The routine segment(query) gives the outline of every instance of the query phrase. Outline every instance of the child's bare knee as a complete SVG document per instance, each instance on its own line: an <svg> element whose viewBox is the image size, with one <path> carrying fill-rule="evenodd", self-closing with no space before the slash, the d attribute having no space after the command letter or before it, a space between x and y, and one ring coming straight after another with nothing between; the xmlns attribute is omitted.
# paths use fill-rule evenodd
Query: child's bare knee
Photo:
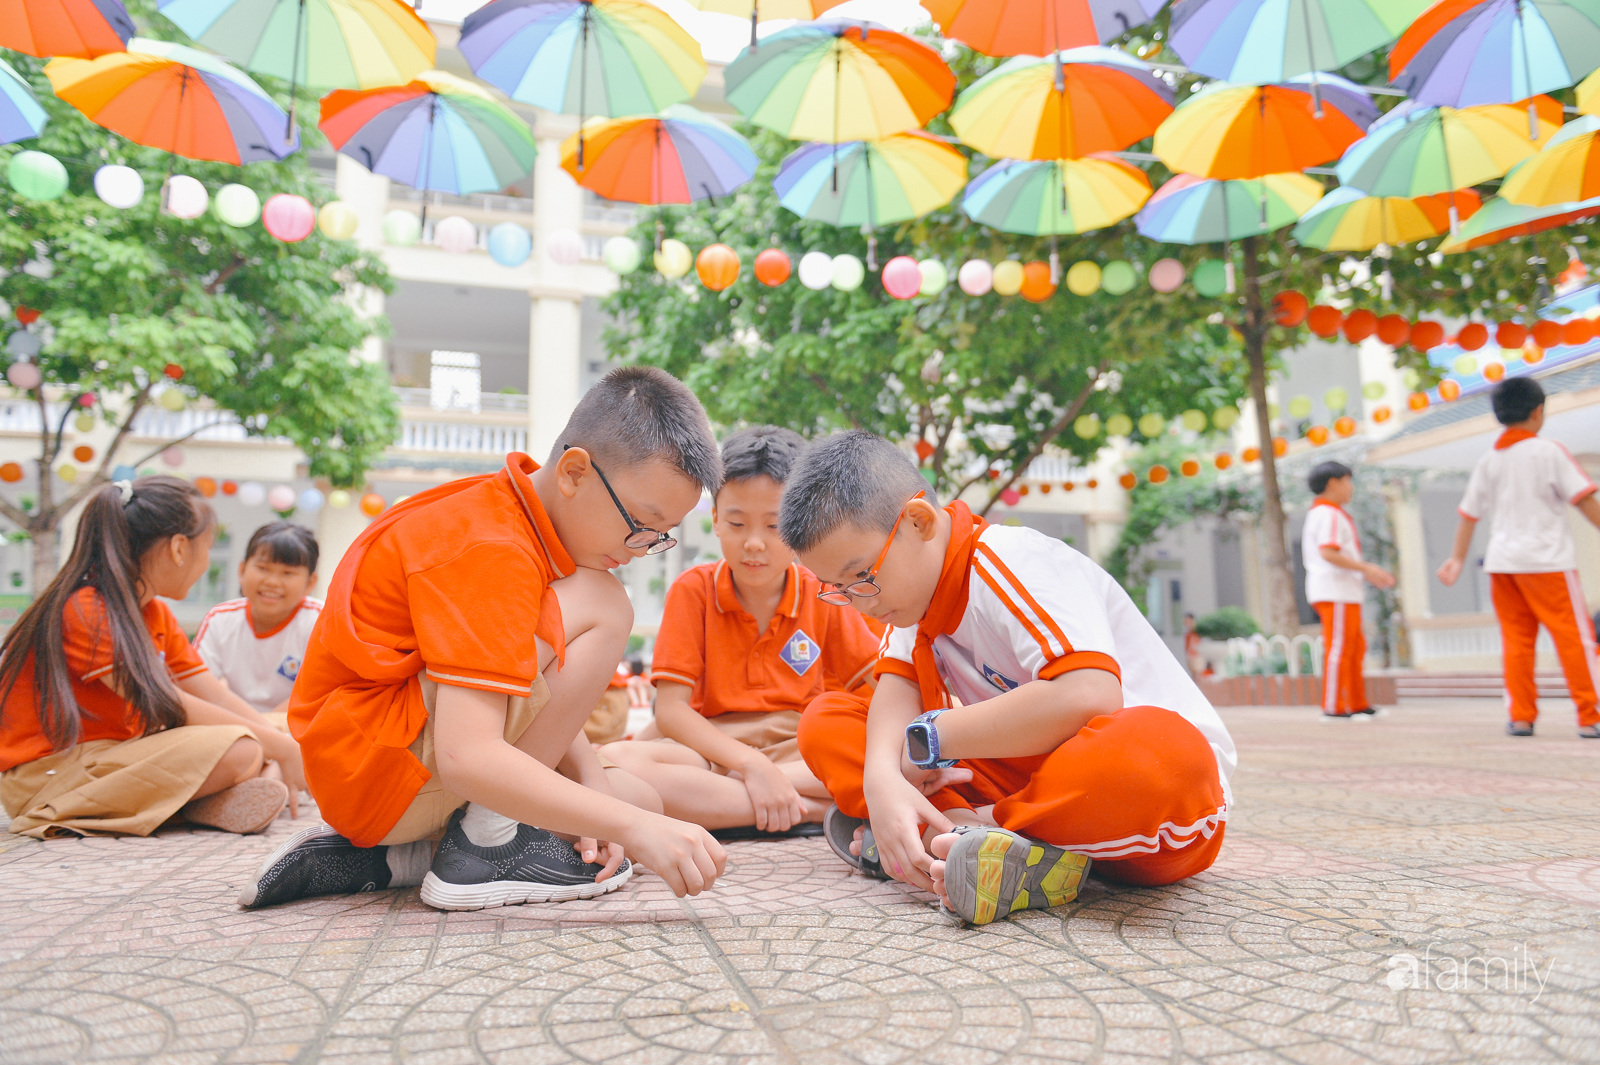
<svg viewBox="0 0 1600 1065"><path fill-rule="evenodd" d="M602 630L625 639L633 624L633 607L621 582L613 574L579 567L572 575L553 582L550 588L557 594L568 641L587 631Z"/></svg>
<svg viewBox="0 0 1600 1065"><path fill-rule="evenodd" d="M656 789L643 780L622 768L606 768L607 783L616 797L638 808L659 814L664 814L664 803Z"/></svg>
<svg viewBox="0 0 1600 1065"><path fill-rule="evenodd" d="M264 752L259 742L254 737L241 737L233 743L220 760L215 771L230 777L233 783L239 783L259 775L264 763Z"/></svg>

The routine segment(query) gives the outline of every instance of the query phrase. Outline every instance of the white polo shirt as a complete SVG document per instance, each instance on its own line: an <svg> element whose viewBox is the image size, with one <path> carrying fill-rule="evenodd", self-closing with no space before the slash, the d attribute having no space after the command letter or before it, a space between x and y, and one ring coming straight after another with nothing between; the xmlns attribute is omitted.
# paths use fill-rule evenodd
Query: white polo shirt
<svg viewBox="0 0 1600 1065"><path fill-rule="evenodd" d="M1049 679L1076 668L1101 668L1120 675L1124 706L1157 706L1177 713L1200 731L1215 752L1226 803L1232 804L1228 781L1238 761L1234 745L1224 723L1181 664L1117 582L1096 563L1063 542L1028 528L990 525L982 530L974 556L966 611L953 633L937 637L932 644L939 672L952 694L965 705L987 700L1035 679ZM893 629L886 635L884 657L912 666L917 630L915 626Z"/></svg>
<svg viewBox="0 0 1600 1065"><path fill-rule="evenodd" d="M1315 501L1306 518L1302 536L1302 554L1306 574L1305 589L1307 602L1361 603L1365 595L1365 579L1360 572L1339 567L1322 557L1321 547L1337 547L1345 557L1358 561L1362 560L1360 541L1353 517L1340 506L1319 498Z"/></svg>
<svg viewBox="0 0 1600 1065"><path fill-rule="evenodd" d="M1484 568L1491 573L1524 573L1570 571L1578 566L1566 508L1596 491L1596 486L1563 445L1520 430L1507 430L1475 466L1459 508L1460 515L1477 520L1493 515Z"/></svg>
<svg viewBox="0 0 1600 1065"><path fill-rule="evenodd" d="M260 712L271 712L288 697L303 661L311 632L323 608L323 601L307 596L287 619L268 634L257 636L250 620L248 600L241 598L221 603L208 612L200 626L193 644L210 671L228 682L229 689Z"/></svg>

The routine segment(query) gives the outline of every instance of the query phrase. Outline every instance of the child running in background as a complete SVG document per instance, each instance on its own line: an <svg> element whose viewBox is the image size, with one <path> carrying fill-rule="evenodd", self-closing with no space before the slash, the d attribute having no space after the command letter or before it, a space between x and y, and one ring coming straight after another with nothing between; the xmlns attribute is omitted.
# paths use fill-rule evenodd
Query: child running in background
<svg viewBox="0 0 1600 1065"><path fill-rule="evenodd" d="M317 583L318 543L309 529L285 520L262 526L252 534L239 569L240 598L218 604L204 618L194 639L195 649L211 672L225 682L229 689L286 732L288 698L301 665L312 630L322 608L322 602L307 595Z"/></svg>
<svg viewBox="0 0 1600 1065"><path fill-rule="evenodd" d="M857 612L832 609L816 599L822 587L813 574L799 566L777 533L783 485L805 445L791 430L767 426L734 432L723 445L725 481L715 500L714 525L724 558L687 570L669 590L654 653L652 680L657 689L654 723L662 738L611 744L604 756L651 784L664 800L666 813L716 830L752 826L765 833L788 833L798 824L820 822L828 806L827 791L800 758L795 737L803 708L824 691L846 691L868 683L879 642Z"/></svg>
<svg viewBox="0 0 1600 1065"><path fill-rule="evenodd" d="M1234 744L1219 717L1128 595L1103 569L1064 543L1027 528L989 525L959 501L939 510L912 461L887 440L856 430L813 444L792 475L782 500L782 537L825 584L825 600L860 610L893 626L876 667L879 684L872 697L836 692L822 695L805 711L798 737L802 755L839 805L829 816L828 841L852 865L933 891L962 919L981 925L1021 909L1057 906L1073 899L1092 858L1107 878L1138 885L1166 885L1209 868L1221 847L1230 800L1227 779L1236 762Z"/></svg>
<svg viewBox="0 0 1600 1065"><path fill-rule="evenodd" d="M1461 517L1451 555L1437 573L1447 587L1460 578L1478 521L1492 513L1492 526L1483 564L1490 576L1493 605L1501 627L1504 681L1511 736L1532 736L1537 715L1536 642L1541 623L1550 633L1576 707L1579 737L1600 739L1600 708L1596 708L1600 676L1595 634L1576 567L1576 553L1568 518L1569 505L1600 529L1600 505L1595 485L1563 445L1537 437L1545 419L1545 394L1538 382L1526 376L1505 379L1492 391L1493 414L1506 429L1475 466L1458 510Z"/></svg>
<svg viewBox="0 0 1600 1065"><path fill-rule="evenodd" d="M208 672L162 598L183 599L207 568L216 518L196 488L176 478L157 476L104 486L87 500L70 558L8 633L0 653L0 796L14 832L42 838L66 834L147 835L174 816L241 834L263 830L289 803L296 807L303 780L296 741L271 726Z"/></svg>

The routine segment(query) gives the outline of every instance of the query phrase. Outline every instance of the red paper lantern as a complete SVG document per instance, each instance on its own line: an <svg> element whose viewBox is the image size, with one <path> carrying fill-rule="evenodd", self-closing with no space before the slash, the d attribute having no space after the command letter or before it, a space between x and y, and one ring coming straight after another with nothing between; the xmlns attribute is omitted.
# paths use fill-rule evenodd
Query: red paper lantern
<svg viewBox="0 0 1600 1065"><path fill-rule="evenodd" d="M181 379L185 372L183 368L175 364L169 363L163 368L163 374L170 379L175 381Z"/></svg>
<svg viewBox="0 0 1600 1065"><path fill-rule="evenodd" d="M365 493L360 500L360 508L364 514L370 517L375 517L383 512L387 505L385 498L377 493Z"/></svg>
<svg viewBox="0 0 1600 1065"><path fill-rule="evenodd" d="M1354 434L1357 429L1357 424L1354 418L1347 416L1342 416L1335 420L1333 428L1335 432L1341 437L1348 437Z"/></svg>
<svg viewBox="0 0 1600 1065"><path fill-rule="evenodd" d="M921 273L915 260L908 256L895 256L884 264L881 277L884 290L892 297L898 300L909 300L919 295L921 284Z"/></svg>
<svg viewBox="0 0 1600 1065"><path fill-rule="evenodd" d="M1092 490L1098 488L1098 479L1091 478L1086 483L1087 488Z"/></svg>
<svg viewBox="0 0 1600 1065"><path fill-rule="evenodd" d="M1377 321L1377 336L1380 341L1392 347L1396 347L1406 342L1410 332L1410 326L1404 317L1397 314L1385 315Z"/></svg>
<svg viewBox="0 0 1600 1065"><path fill-rule="evenodd" d="M222 494L226 496L232 496L236 494L238 490L238 484L231 480L224 480L220 486Z"/></svg>
<svg viewBox="0 0 1600 1065"><path fill-rule="evenodd" d="M1306 437L1311 444L1318 447L1322 446L1329 440L1329 431L1325 426L1317 425L1312 427L1306 432Z"/></svg>
<svg viewBox="0 0 1600 1065"><path fill-rule="evenodd" d="M1326 305L1317 305L1309 310L1306 321L1311 332L1320 337L1330 338L1337 334L1344 319L1343 313L1339 309Z"/></svg>
<svg viewBox="0 0 1600 1065"><path fill-rule="evenodd" d="M1075 483L1071 481L1067 481L1062 484L1063 491L1070 492L1075 490Z"/></svg>
<svg viewBox="0 0 1600 1065"><path fill-rule="evenodd" d="M1000 491L999 496L1000 501L1009 506L1014 506L1020 502L1020 494L1014 489L1008 487Z"/></svg>
<svg viewBox="0 0 1600 1065"><path fill-rule="evenodd" d="M1137 485L1137 476L1131 472L1120 475L1119 482L1124 489L1131 490Z"/></svg>
<svg viewBox="0 0 1600 1065"><path fill-rule="evenodd" d="M1359 343L1373 335L1377 328L1378 318L1372 311L1364 309L1359 309L1346 316L1344 323L1344 337L1351 343Z"/></svg>
<svg viewBox="0 0 1600 1065"><path fill-rule="evenodd" d="M919 439L915 445L915 451L920 461L926 461L932 457L936 449L933 445L924 439Z"/></svg>
<svg viewBox="0 0 1600 1065"><path fill-rule="evenodd" d="M1469 323L1460 330L1456 338L1456 343L1465 351L1475 351L1481 348L1487 343L1489 335L1487 327L1480 323Z"/></svg>
<svg viewBox="0 0 1600 1065"><path fill-rule="evenodd" d="M1273 300L1273 309L1276 323L1281 326L1292 328L1301 325L1307 318L1309 311L1309 302L1305 296L1297 291L1290 290L1277 293Z"/></svg>
<svg viewBox="0 0 1600 1065"><path fill-rule="evenodd" d="M1200 463L1196 460L1191 458L1183 461L1180 466L1180 471L1184 477L1193 477L1198 475L1200 471Z"/></svg>
<svg viewBox="0 0 1600 1065"><path fill-rule="evenodd" d="M737 253L725 244L718 243L702 248L696 260L696 271L702 283L710 290L720 292L728 288L738 279L741 265Z"/></svg>
<svg viewBox="0 0 1600 1065"><path fill-rule="evenodd" d="M1422 321L1417 323L1412 327L1410 335L1410 344L1419 350L1425 351L1438 346L1444 342L1444 328L1440 323L1433 321Z"/></svg>
<svg viewBox="0 0 1600 1065"><path fill-rule="evenodd" d="M87 445L80 445L74 449L72 454L75 460L80 463L88 463L94 458L95 452L93 448Z"/></svg>
<svg viewBox="0 0 1600 1065"><path fill-rule="evenodd" d="M1042 483L1040 486L1040 490L1042 494L1048 494L1053 490L1053 485L1049 483Z"/></svg>
<svg viewBox="0 0 1600 1065"><path fill-rule="evenodd" d="M1048 263L1036 261L1025 264L1023 282L1020 292L1024 299L1034 303L1041 303L1048 299L1055 291L1057 286L1051 281L1051 272Z"/></svg>
<svg viewBox="0 0 1600 1065"><path fill-rule="evenodd" d="M0 480L9 483L14 483L23 479L24 473L22 466L15 462L7 462L0 465Z"/></svg>
<svg viewBox="0 0 1600 1065"><path fill-rule="evenodd" d="M30 325L38 319L42 312L38 309L22 305L17 305L14 310L14 315L17 320L25 326Z"/></svg>
<svg viewBox="0 0 1600 1065"><path fill-rule="evenodd" d="M1261 450L1257 447L1251 446L1243 449L1241 456L1243 461L1247 463L1257 462L1261 456Z"/></svg>
<svg viewBox="0 0 1600 1065"><path fill-rule="evenodd" d="M1562 339L1562 328L1558 323L1548 320L1540 320L1533 326L1531 333L1535 342L1542 348L1548 348L1561 345Z"/></svg>
<svg viewBox="0 0 1600 1065"><path fill-rule="evenodd" d="M280 193L269 198L263 206L261 216L262 224L269 234L284 242L297 242L305 239L314 231L316 223L316 210L308 200L298 195Z"/></svg>
<svg viewBox="0 0 1600 1065"><path fill-rule="evenodd" d="M997 469L990 469L988 472L989 479L994 480L998 480L1001 475L1000 471Z"/></svg>
<svg viewBox="0 0 1600 1065"><path fill-rule="evenodd" d="M1429 404L1429 399L1425 392L1413 392L1408 397L1407 403L1409 408L1413 411L1419 412L1428 408Z"/></svg>
<svg viewBox="0 0 1600 1065"><path fill-rule="evenodd" d="M1165 482L1169 479L1170 473L1167 467L1158 464L1150 468L1147 474L1148 481L1153 484L1160 484Z"/></svg>
<svg viewBox="0 0 1600 1065"><path fill-rule="evenodd" d="M1505 367L1503 363L1497 362L1489 362L1483 368L1482 372L1485 379L1492 382L1497 382L1504 378L1505 372Z"/></svg>
<svg viewBox="0 0 1600 1065"><path fill-rule="evenodd" d="M754 275L759 282L770 287L779 286L786 282L791 275L792 266L788 255L780 249L772 248L760 252L756 257L753 264Z"/></svg>
<svg viewBox="0 0 1600 1065"><path fill-rule="evenodd" d="M1227 452L1219 452L1214 457L1213 461L1216 468L1220 470L1227 470L1232 464L1232 456Z"/></svg>
<svg viewBox="0 0 1600 1065"><path fill-rule="evenodd" d="M1522 347L1528 336L1528 330L1518 322L1499 322L1495 332L1496 343L1503 349L1516 349Z"/></svg>
<svg viewBox="0 0 1600 1065"><path fill-rule="evenodd" d="M1438 390L1441 399L1447 402L1453 401L1460 397L1460 386L1457 381L1447 379L1440 382Z"/></svg>
<svg viewBox="0 0 1600 1065"><path fill-rule="evenodd" d="M1274 437L1272 443L1274 457L1282 457L1286 454L1288 447L1288 442L1285 438L1279 437Z"/></svg>
<svg viewBox="0 0 1600 1065"><path fill-rule="evenodd" d="M205 476L196 477L193 483L196 489L206 498L210 498L216 495L218 488L217 482L212 478Z"/></svg>
<svg viewBox="0 0 1600 1065"><path fill-rule="evenodd" d="M1380 405L1372 411L1371 418L1376 423L1381 424L1387 421L1392 415L1391 409L1385 405Z"/></svg>
<svg viewBox="0 0 1600 1065"><path fill-rule="evenodd" d="M1020 496L1025 496L1031 493L1030 486L1023 484L1017 488L1017 491Z"/></svg>
<svg viewBox="0 0 1600 1065"><path fill-rule="evenodd" d="M1564 344L1571 345L1579 345L1587 343L1595 338L1595 323L1591 319L1584 317L1574 317L1562 325L1562 339Z"/></svg>

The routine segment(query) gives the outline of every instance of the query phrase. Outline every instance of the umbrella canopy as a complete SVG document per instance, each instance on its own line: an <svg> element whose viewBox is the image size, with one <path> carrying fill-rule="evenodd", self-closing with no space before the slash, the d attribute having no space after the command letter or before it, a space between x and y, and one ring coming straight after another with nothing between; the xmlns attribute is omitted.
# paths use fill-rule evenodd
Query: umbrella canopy
<svg viewBox="0 0 1600 1065"><path fill-rule="evenodd" d="M751 179L759 162L744 138L718 121L684 104L668 107L657 117L592 120L586 133L588 148L587 168L580 174L577 169L578 133L568 137L561 147L561 165L582 185L607 199L648 204L684 203L724 196Z"/></svg>
<svg viewBox="0 0 1600 1065"><path fill-rule="evenodd" d="M688 0L698 10L731 15L749 20L751 27L751 48L758 46L756 31L759 22L777 19L808 20L817 18L847 0Z"/></svg>
<svg viewBox="0 0 1600 1065"><path fill-rule="evenodd" d="M919 127L949 106L955 90L955 76L936 51L913 39L870 22L836 19L798 24L770 36L756 49L746 49L724 70L725 98L747 118L792 139L835 143L878 139Z"/></svg>
<svg viewBox="0 0 1600 1065"><path fill-rule="evenodd" d="M1499 191L1500 197L1516 205L1542 207L1585 200L1600 195L1600 143L1596 140L1600 127L1600 116L1585 115L1565 125L1546 143L1545 147L1516 166L1509 174Z"/></svg>
<svg viewBox="0 0 1600 1065"><path fill-rule="evenodd" d="M1575 98L1578 111L1582 114L1600 114L1600 70L1596 70L1575 87Z"/></svg>
<svg viewBox="0 0 1600 1065"><path fill-rule="evenodd" d="M961 141L994 158L1035 159L1079 158L1098 152L1121 150L1151 135L1172 111L1173 91L1144 64L1119 50L1095 46L1071 49L1045 57L1019 56L1006 61L963 91L948 119Z"/></svg>
<svg viewBox="0 0 1600 1065"><path fill-rule="evenodd" d="M1280 83L1301 74L1337 69L1395 40L1432 0L1176 0L1172 7L1169 43L1191 69L1232 83Z"/></svg>
<svg viewBox="0 0 1600 1065"><path fill-rule="evenodd" d="M1366 251L1383 244L1399 246L1441 235L1449 229L1447 197L1454 197L1459 217L1464 219L1475 213L1482 204L1477 193L1471 190L1420 198L1372 197L1351 188L1339 188L1327 194L1308 211L1295 226L1293 238L1302 245L1328 251Z"/></svg>
<svg viewBox="0 0 1600 1065"><path fill-rule="evenodd" d="M283 158L299 149L298 130L286 141L283 133L289 118L255 81L211 54L167 42L132 37L125 52L108 53L93 59L55 58L44 67L57 95L96 123L132 141L194 159L241 164Z"/></svg>
<svg viewBox="0 0 1600 1065"><path fill-rule="evenodd" d="M1263 234L1293 224L1321 198L1325 189L1318 181L1301 173L1284 173L1251 180L1222 181L1181 174L1172 177L1155 192L1136 217L1137 230L1145 237L1162 242L1184 244L1220 243Z"/></svg>
<svg viewBox="0 0 1600 1065"><path fill-rule="evenodd" d="M1517 105L1493 105L1468 108L1426 107L1407 100L1371 126L1366 137L1352 145L1335 168L1341 183L1372 195L1410 197L1452 191L1499 177L1532 153L1562 125L1561 106L1547 97L1537 97L1531 102L1539 117L1539 140L1528 140L1527 112Z"/></svg>
<svg viewBox="0 0 1600 1065"><path fill-rule="evenodd" d="M1525 236L1600 216L1600 198L1542 207L1520 206L1495 196L1472 218L1461 225L1459 233L1441 244L1438 251L1449 254L1494 244L1515 236Z"/></svg>
<svg viewBox="0 0 1600 1065"><path fill-rule="evenodd" d="M814 143L801 146L783 161L773 184L782 206L804 218L842 226L875 226L916 218L950 202L966 182L967 162L959 150L922 131L911 131L875 141L839 144Z"/></svg>
<svg viewBox="0 0 1600 1065"><path fill-rule="evenodd" d="M1389 54L1390 82L1423 105L1467 106L1514 102L1572 85L1600 66L1600 4L1592 0L1441 0L1414 21Z"/></svg>
<svg viewBox="0 0 1600 1065"><path fill-rule="evenodd" d="M46 113L38 103L31 88L11 66L0 59L0 144L13 142L37 136L47 119Z"/></svg>
<svg viewBox="0 0 1600 1065"><path fill-rule="evenodd" d="M1050 236L1086 232L1109 226L1135 213L1151 197L1151 186L1145 172L1112 156L1067 160L1033 161L1004 160L988 168L967 186L961 208L976 222L1006 232L1040 236Z"/></svg>
<svg viewBox="0 0 1600 1065"><path fill-rule="evenodd" d="M126 43L137 31L121 0L0 0L0 46L40 57L94 58L101 55L125 50Z"/></svg>
<svg viewBox="0 0 1600 1065"><path fill-rule="evenodd" d="M440 71L427 71L405 86L365 90L336 90L322 99L320 128L338 150L375 172L416 188L460 194L501 190L529 173L536 154L535 142L527 124L480 86Z"/></svg>
<svg viewBox="0 0 1600 1065"><path fill-rule="evenodd" d="M1044 55L1068 48L1105 43L1150 20L1164 5L1165 0L923 0L922 6L930 12L944 36L961 41L977 51L991 56Z"/></svg>
<svg viewBox="0 0 1600 1065"><path fill-rule="evenodd" d="M1307 78L1280 85L1232 85L1216 82L1188 98L1165 120L1155 134L1153 151L1172 171L1222 179L1250 178L1302 169L1338 158L1377 119L1377 110L1365 90L1341 78L1321 74L1315 101Z"/></svg>

